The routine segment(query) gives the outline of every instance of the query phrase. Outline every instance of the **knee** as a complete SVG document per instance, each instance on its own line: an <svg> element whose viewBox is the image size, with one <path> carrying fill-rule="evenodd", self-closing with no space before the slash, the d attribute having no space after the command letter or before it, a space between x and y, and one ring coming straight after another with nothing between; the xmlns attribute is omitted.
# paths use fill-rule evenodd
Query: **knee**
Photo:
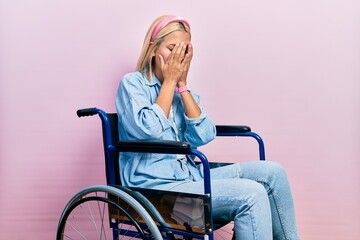
<svg viewBox="0 0 360 240"><path fill-rule="evenodd" d="M248 179L225 179L227 180L222 179L217 181L213 185L212 198L217 202L225 202L230 204L234 206L239 205L242 203L251 206L264 201L268 201L268 197L267 192L264 186L256 181Z"/></svg>
<svg viewBox="0 0 360 240"><path fill-rule="evenodd" d="M240 200L236 206L235 216L233 217L240 216L250 215L252 218L256 218L256 216L260 216L265 219L266 218L270 216L271 216L271 211L270 202L268 197L267 192L263 185L254 181L248 183L249 187L249 191L247 195L242 202Z"/></svg>
<svg viewBox="0 0 360 240"><path fill-rule="evenodd" d="M271 176L275 178L277 180L283 180L287 179L286 171L285 171L284 167L280 164L276 162L267 161L267 169L269 176Z"/></svg>
<svg viewBox="0 0 360 240"><path fill-rule="evenodd" d="M278 191L288 186L288 178L285 170L281 164L274 162L267 161L263 168L263 175L256 180L263 185L268 193L270 193L274 191Z"/></svg>
<svg viewBox="0 0 360 240"><path fill-rule="evenodd" d="M261 184L255 181L250 181L247 183L248 187L248 192L246 201L250 208L251 207L257 205L262 205L267 204L268 200L268 195L266 190L264 186Z"/></svg>
<svg viewBox="0 0 360 240"><path fill-rule="evenodd" d="M222 184L222 188L217 188L218 185L215 185L212 198L213 208L213 213L216 219L223 218L233 219L237 216L250 215L248 214L254 213L265 210L270 208L269 199L265 187L261 184L253 180L247 179L231 179L231 181L226 180L226 185ZM218 180L217 182L225 183L224 180Z"/></svg>

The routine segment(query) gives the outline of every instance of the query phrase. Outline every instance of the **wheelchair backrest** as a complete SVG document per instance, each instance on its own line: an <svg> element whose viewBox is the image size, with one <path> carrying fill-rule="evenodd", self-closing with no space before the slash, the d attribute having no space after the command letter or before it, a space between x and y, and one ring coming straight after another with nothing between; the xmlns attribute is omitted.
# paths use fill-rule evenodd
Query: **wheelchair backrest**
<svg viewBox="0 0 360 240"><path fill-rule="evenodd" d="M115 184L116 185L121 185L119 169L119 152L117 151L112 151L107 147L109 146L106 139L106 134L109 134L108 132L110 129L110 139L112 147L119 139L118 130L118 118L116 113L107 113L107 120L102 120L102 128L103 140L105 155L105 160L107 184L111 185ZM113 181L110 177L111 173L113 173L114 179ZM108 124L109 130L107 130L106 125L107 124ZM114 181L115 179L115 182L111 182Z"/></svg>

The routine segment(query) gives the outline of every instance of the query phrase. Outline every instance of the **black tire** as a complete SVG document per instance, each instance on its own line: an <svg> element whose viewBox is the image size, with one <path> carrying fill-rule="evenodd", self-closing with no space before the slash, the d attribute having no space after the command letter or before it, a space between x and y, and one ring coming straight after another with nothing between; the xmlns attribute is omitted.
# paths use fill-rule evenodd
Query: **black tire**
<svg viewBox="0 0 360 240"><path fill-rule="evenodd" d="M98 240L103 239L151 239L160 240L162 237L155 223L147 211L132 197L127 193L116 188L108 186L94 186L82 190L71 199L65 208L59 222L57 233L57 240L74 239L94 239ZM113 229L116 230L115 234Z"/></svg>

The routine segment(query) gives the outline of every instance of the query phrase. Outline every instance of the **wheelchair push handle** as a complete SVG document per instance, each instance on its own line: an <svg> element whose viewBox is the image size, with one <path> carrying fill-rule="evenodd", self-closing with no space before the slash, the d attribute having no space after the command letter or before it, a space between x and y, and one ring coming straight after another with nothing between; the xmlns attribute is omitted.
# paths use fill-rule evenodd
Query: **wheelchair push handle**
<svg viewBox="0 0 360 240"><path fill-rule="evenodd" d="M77 110L77 116L80 117L92 116L97 114L98 113L98 109L96 108L84 108L86 109L81 109Z"/></svg>

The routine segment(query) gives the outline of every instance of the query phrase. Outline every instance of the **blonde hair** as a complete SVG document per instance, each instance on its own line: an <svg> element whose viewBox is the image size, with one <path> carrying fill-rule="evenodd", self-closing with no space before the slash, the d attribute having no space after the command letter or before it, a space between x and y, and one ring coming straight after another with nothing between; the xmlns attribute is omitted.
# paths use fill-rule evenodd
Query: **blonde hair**
<svg viewBox="0 0 360 240"><path fill-rule="evenodd" d="M146 76L149 81L151 81L154 67L155 63L154 59L155 55L154 53L159 46L163 40L165 36L175 31L183 31L189 33L191 38L190 27L186 21L186 20L180 21L182 20L171 22L164 26L160 30L152 40L152 36L155 28L157 28L159 24L166 19L175 16L169 15L163 15L154 20L154 21L148 29L138 61L136 70L140 72Z"/></svg>

